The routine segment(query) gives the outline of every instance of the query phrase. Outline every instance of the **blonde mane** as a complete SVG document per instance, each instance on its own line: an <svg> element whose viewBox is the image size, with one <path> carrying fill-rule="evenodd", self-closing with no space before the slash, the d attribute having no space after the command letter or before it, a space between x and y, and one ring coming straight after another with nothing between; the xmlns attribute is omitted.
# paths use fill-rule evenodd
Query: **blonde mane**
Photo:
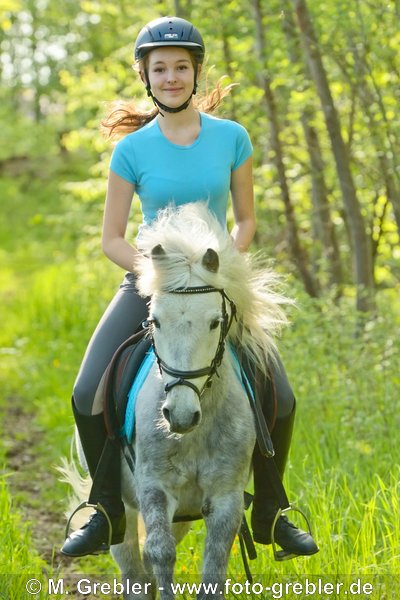
<svg viewBox="0 0 400 600"><path fill-rule="evenodd" d="M224 289L227 295L235 302L237 309L237 321L231 329L230 338L234 344L244 348L253 358L260 369L265 370L267 362L275 356L275 338L287 321L282 305L293 303L277 291L279 279L276 273L263 265L260 257L237 251L229 234L208 209L205 203L196 202L183 205L177 208L168 208L160 212L157 220L141 232L139 245L142 255L135 268L138 275L138 290L141 295L147 296L181 287L189 286L193 276L197 277L203 285ZM209 271L202 263L203 257L208 248L215 250L219 257L219 267L216 273ZM161 260L153 261L151 257L152 248L161 244L165 254Z"/></svg>

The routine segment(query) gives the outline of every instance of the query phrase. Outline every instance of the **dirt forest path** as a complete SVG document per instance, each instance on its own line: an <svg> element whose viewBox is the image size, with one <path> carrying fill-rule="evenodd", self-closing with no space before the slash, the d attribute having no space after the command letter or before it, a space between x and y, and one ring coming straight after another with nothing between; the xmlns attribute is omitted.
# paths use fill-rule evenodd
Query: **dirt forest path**
<svg viewBox="0 0 400 600"><path fill-rule="evenodd" d="M87 599L88 595L80 594L75 587L77 579L90 575L85 573L88 567L86 559L69 559L61 554L59 550L63 540L65 524L64 507L62 500L57 506L47 500L42 492L49 486L53 486L58 475L54 465L47 465L34 451L45 438L45 431L36 426L33 415L24 410L22 399L13 397L8 399L7 405L9 409L1 415L2 422L7 424L6 429L9 433L3 441L6 452L8 483L14 507L22 517L22 522L29 524L32 543L38 553L48 566L48 571L53 579L62 578L64 583L64 589L69 590L66 597L81 600ZM99 594L90 594L90 598L104 598ZM43 573L45 581L47 573Z"/></svg>

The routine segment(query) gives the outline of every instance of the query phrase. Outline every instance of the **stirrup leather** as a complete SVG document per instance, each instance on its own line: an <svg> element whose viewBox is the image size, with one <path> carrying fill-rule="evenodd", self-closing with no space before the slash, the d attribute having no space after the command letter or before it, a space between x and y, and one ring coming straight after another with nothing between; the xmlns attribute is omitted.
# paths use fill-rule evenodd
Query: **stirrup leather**
<svg viewBox="0 0 400 600"><path fill-rule="evenodd" d="M305 521L307 525L308 532L310 536L312 535L310 523L307 517L303 511L299 508L292 504L290 504L287 508L279 509L275 517L271 527L271 540L274 557L275 561L281 561L288 560L294 558L299 555L294 553L288 552L282 549L278 551L275 541L274 532L275 534L275 529L278 519L283 515L291 511L293 511L301 514Z"/></svg>
<svg viewBox="0 0 400 600"><path fill-rule="evenodd" d="M108 526L108 548L111 547L112 535L112 525L111 521L107 512L101 503L94 504L87 501L83 501L72 513L69 518L66 526L65 533L65 539L67 539L69 535L70 531L70 524L72 520L76 513L85 508L92 508L100 512L105 516Z"/></svg>

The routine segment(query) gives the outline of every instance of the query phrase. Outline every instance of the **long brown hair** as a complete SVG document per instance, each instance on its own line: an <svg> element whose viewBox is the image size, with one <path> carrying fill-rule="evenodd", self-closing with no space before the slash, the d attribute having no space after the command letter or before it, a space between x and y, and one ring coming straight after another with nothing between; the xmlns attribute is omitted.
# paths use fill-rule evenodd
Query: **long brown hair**
<svg viewBox="0 0 400 600"><path fill-rule="evenodd" d="M131 101L116 100L110 104L108 113L105 118L101 121L101 131L106 138L120 138L141 128L154 119L159 114L159 110L156 106L152 110L146 111L139 110L135 104ZM213 113L220 105L224 97L230 94L231 90L236 84L223 85L223 81L226 77L221 77L210 92L208 88L208 76L205 77L205 91L203 95L194 97L194 105L200 111L207 113ZM143 70L143 65L139 64L137 70Z"/></svg>

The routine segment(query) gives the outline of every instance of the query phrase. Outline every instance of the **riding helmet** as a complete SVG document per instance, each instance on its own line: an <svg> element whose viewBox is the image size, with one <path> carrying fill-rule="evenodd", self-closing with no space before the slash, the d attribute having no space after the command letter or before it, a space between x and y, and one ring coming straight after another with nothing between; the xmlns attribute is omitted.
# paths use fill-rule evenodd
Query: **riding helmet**
<svg viewBox="0 0 400 600"><path fill-rule="evenodd" d="M197 29L187 20L177 17L161 17L150 22L142 28L136 40L134 54L136 61L141 60L148 52L157 47L174 46L183 47L194 52L197 60L200 65L203 61L205 52L205 46L202 37Z"/></svg>

